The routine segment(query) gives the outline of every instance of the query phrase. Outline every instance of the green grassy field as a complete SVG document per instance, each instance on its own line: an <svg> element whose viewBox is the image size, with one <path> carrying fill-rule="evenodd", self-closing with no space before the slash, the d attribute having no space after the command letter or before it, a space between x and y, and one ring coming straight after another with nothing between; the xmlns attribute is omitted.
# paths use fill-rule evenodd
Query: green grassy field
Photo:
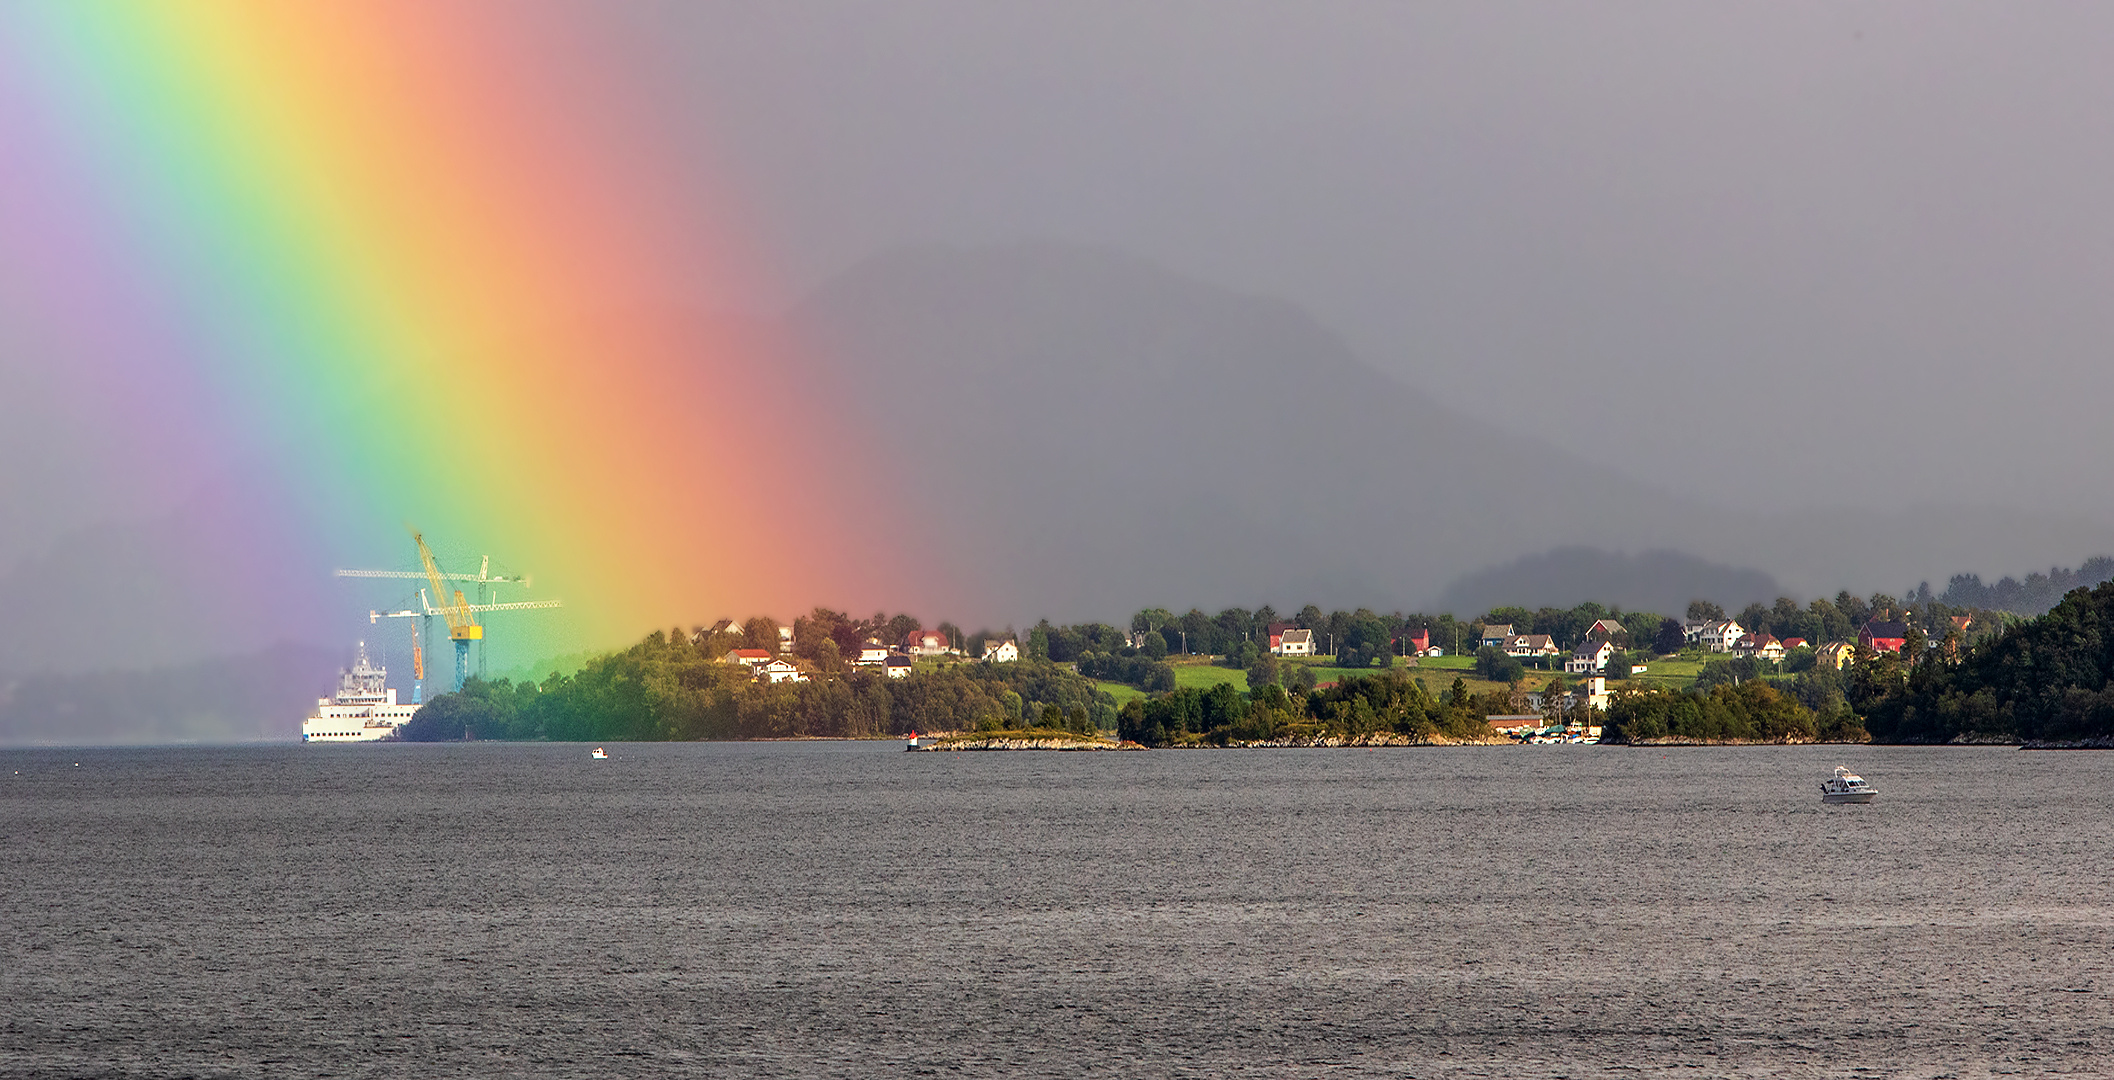
<svg viewBox="0 0 2114 1080"><path fill-rule="evenodd" d="M1147 698L1149 696L1146 692L1125 684L1111 681L1097 680L1096 684L1099 689L1111 695L1119 709L1130 700Z"/></svg>

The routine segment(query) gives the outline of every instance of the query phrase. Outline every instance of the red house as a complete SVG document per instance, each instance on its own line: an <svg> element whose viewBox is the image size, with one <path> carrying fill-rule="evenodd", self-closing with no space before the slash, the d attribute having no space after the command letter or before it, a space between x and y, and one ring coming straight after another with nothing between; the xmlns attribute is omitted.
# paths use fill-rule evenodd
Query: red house
<svg viewBox="0 0 2114 1080"><path fill-rule="evenodd" d="M1908 628L1904 622L1873 620L1866 623L1858 632L1858 645L1881 651L1899 653L1906 643Z"/></svg>
<svg viewBox="0 0 2114 1080"><path fill-rule="evenodd" d="M1404 639L1407 654L1412 656L1424 653L1429 647L1429 631L1425 629L1405 631Z"/></svg>
<svg viewBox="0 0 2114 1080"><path fill-rule="evenodd" d="M904 652L914 656L939 656L951 653L953 648L947 635L937 630L917 630L906 635L903 644Z"/></svg>

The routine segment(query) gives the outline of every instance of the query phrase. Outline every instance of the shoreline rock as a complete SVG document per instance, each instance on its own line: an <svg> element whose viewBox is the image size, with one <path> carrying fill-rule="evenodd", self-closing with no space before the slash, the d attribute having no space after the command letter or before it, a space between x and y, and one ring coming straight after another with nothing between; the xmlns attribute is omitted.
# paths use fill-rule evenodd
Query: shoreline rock
<svg viewBox="0 0 2114 1080"><path fill-rule="evenodd" d="M2114 734L2094 737L2067 740L2045 739L2030 740L2016 743L2021 750L2114 750Z"/></svg>
<svg viewBox="0 0 2114 1080"><path fill-rule="evenodd" d="M905 747L909 752L992 751L1110 751L1143 750L1148 748L1134 742L1119 742L1081 737L1067 738L956 737L926 745Z"/></svg>
<svg viewBox="0 0 2114 1080"><path fill-rule="evenodd" d="M1260 740L1237 740L1222 745L1206 743L1183 744L1166 748L1212 750L1217 749L1344 748L1413 747L1496 745L1512 745L1514 740L1501 736L1485 739L1456 739L1441 735L1413 736L1390 732L1377 732L1358 736L1305 736Z"/></svg>

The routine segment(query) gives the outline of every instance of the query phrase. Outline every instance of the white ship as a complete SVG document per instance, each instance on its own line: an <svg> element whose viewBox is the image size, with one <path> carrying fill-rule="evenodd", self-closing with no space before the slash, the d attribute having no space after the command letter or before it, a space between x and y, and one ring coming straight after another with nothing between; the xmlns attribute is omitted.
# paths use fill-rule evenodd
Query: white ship
<svg viewBox="0 0 2114 1080"><path fill-rule="evenodd" d="M341 672L339 689L334 698L320 698L314 713L303 722L302 737L305 742L349 742L376 741L395 737L398 727L412 718L421 705L398 703L395 689L386 687L386 669L370 664L361 642L354 667Z"/></svg>

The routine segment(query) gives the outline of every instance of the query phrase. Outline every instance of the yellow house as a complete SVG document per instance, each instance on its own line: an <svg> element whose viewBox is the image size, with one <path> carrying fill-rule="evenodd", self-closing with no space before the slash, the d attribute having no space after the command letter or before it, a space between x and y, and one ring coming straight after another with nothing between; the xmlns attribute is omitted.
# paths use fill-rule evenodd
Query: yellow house
<svg viewBox="0 0 2114 1080"><path fill-rule="evenodd" d="M1827 665L1837 670L1841 670L1854 658L1855 647L1852 643L1837 641L1820 646L1817 651L1816 666Z"/></svg>

